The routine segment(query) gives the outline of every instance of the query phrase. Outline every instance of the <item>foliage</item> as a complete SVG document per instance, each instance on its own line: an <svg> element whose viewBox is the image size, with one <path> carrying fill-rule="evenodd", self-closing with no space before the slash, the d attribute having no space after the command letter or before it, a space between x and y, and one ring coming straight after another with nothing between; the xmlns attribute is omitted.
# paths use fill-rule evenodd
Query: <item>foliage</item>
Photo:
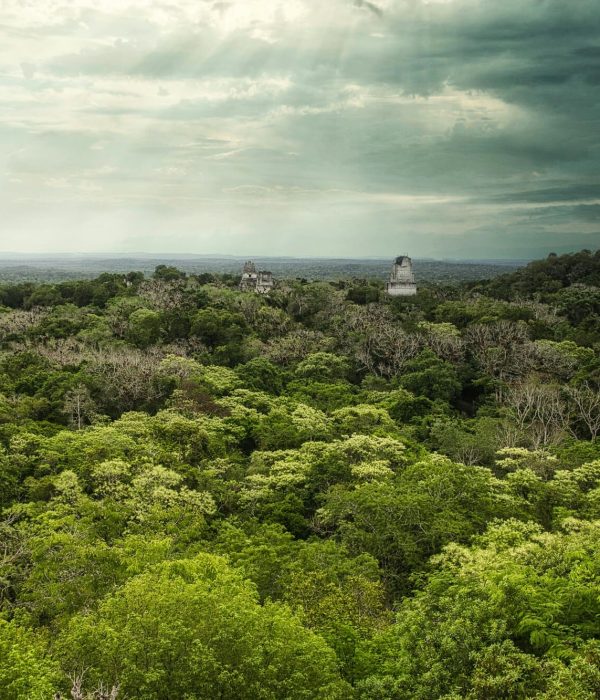
<svg viewBox="0 0 600 700"><path fill-rule="evenodd" d="M556 697L556 687L573 687L568 697L594 697L600 687L597 667L579 675L569 673L573 667L598 656L597 629L599 572L598 539L600 532L598 524L573 524L570 532L547 534L534 526L508 521L490 529L474 549L452 545L432 562L434 569L426 578L422 590L412 599L405 601L398 613L396 624L386 629L368 651L368 668L364 688L384 686L388 698L417 698L446 697L455 692L459 697L479 698L524 697Z"/></svg>
<svg viewBox="0 0 600 700"><path fill-rule="evenodd" d="M345 686L337 673L335 656L322 639L305 629L286 608L275 604L258 605L254 588L216 556L204 554L192 559L167 563L132 578L120 589L100 602L97 612L75 616L58 641L58 654L66 668L83 664L94 682L118 682L125 696L150 698L191 697L281 698L342 698Z"/></svg>
<svg viewBox="0 0 600 700"><path fill-rule="evenodd" d="M600 696L600 557L600 356L599 253L584 252L542 260L496 280L422 288L413 299L386 299L380 280L282 281L268 297L238 292L234 275L198 274L162 265L148 278L133 272L58 283L4 284L0 295L0 698L107 697L165 700L169 698L360 698L365 700L537 698L590 700Z"/></svg>

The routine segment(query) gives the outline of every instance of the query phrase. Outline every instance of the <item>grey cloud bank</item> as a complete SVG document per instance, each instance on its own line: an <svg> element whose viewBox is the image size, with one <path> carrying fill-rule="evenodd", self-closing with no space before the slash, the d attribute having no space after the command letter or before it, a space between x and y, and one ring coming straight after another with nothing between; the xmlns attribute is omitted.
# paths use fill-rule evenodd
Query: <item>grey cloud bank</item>
<svg viewBox="0 0 600 700"><path fill-rule="evenodd" d="M531 0L362 1L352 0L234 0L227 2L188 0L73 2L0 2L0 231L0 250L227 253L269 255L389 256L405 250L419 256L522 258L600 245L600 4L595 0Z"/></svg>

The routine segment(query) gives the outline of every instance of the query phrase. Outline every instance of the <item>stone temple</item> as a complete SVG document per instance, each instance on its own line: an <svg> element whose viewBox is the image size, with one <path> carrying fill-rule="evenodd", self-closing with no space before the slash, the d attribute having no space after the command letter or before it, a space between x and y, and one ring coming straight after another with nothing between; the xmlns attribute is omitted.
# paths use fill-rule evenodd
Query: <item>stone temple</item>
<svg viewBox="0 0 600 700"><path fill-rule="evenodd" d="M251 261L247 261L244 265L241 279L239 287L240 291L247 292L254 292L262 294L267 294L274 288L274 281L271 271L257 271L255 264Z"/></svg>
<svg viewBox="0 0 600 700"><path fill-rule="evenodd" d="M390 276L390 280L386 285L386 293L390 296L409 296L416 295L417 291L412 265L412 261L410 257L406 256L398 256L395 260Z"/></svg>

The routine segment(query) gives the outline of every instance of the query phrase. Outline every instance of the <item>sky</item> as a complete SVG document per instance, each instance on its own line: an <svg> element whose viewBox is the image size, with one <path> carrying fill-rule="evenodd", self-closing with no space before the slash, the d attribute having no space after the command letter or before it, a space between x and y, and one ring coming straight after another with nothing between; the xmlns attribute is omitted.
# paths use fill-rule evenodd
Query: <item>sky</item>
<svg viewBox="0 0 600 700"><path fill-rule="evenodd" d="M600 6L599 0L98 0L0 0L0 251L45 252L171 253L356 257L390 257L401 254L447 258L527 258L600 246Z"/></svg>

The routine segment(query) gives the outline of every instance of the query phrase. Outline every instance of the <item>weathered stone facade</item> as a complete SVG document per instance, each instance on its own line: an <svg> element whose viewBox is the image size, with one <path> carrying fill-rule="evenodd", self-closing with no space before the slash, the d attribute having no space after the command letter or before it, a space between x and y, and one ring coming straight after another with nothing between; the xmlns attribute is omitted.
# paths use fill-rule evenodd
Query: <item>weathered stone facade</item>
<svg viewBox="0 0 600 700"><path fill-rule="evenodd" d="M386 285L386 293L391 296L409 296L416 295L417 291L412 265L412 261L410 257L406 256L400 256L396 258L393 266L389 281Z"/></svg>
<svg viewBox="0 0 600 700"><path fill-rule="evenodd" d="M273 277L271 272L262 270L257 271L255 264L251 261L247 261L243 267L242 276L239 287L242 292L254 292L262 294L267 294L273 289L274 285Z"/></svg>
<svg viewBox="0 0 600 700"><path fill-rule="evenodd" d="M239 287L241 291L255 291L257 279L257 271L255 265L252 261L247 261L244 265L241 279Z"/></svg>
<svg viewBox="0 0 600 700"><path fill-rule="evenodd" d="M273 274L269 271L259 271L256 286L256 292L258 293L265 294L271 291L274 285Z"/></svg>

